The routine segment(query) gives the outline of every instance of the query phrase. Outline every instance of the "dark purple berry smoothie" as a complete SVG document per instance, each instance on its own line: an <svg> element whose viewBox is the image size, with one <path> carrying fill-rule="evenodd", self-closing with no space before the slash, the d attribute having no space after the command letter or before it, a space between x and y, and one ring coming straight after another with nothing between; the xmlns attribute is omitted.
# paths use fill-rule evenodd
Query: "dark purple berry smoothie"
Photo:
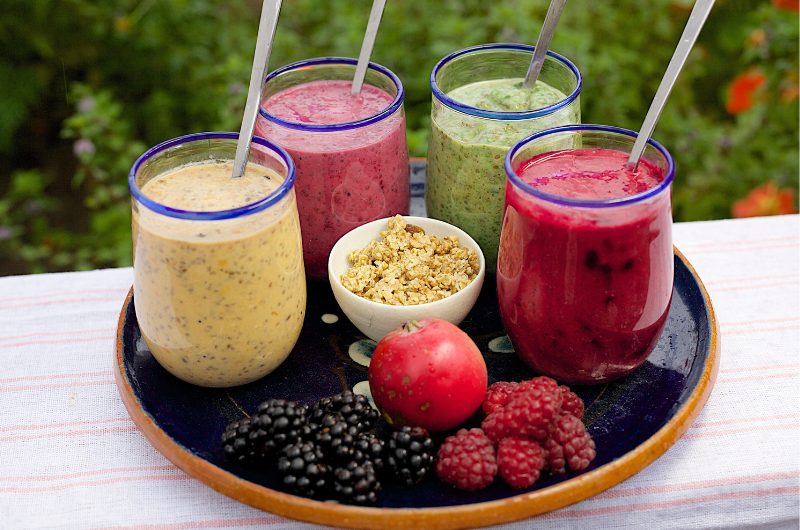
<svg viewBox="0 0 800 530"><path fill-rule="evenodd" d="M319 280L327 279L327 264L330 251L337 240L350 230L373 220L408 213L410 196L409 167L404 112L401 106L395 113L362 127L335 129L298 129L286 127L263 118L258 121L256 134L275 142L290 153L297 167L296 189L302 234L304 258L307 276ZM346 124L374 116L390 106L395 98L382 89L365 84L360 94L351 95L351 81L333 80L318 80L290 87L271 96L261 105L267 113L287 122L316 125Z"/></svg>
<svg viewBox="0 0 800 530"><path fill-rule="evenodd" d="M551 201L526 191L508 179L497 272L498 297L504 326L519 356L537 372L570 384L589 384L605 382L624 376L639 367L651 353L665 325L673 289L673 252L671 232L671 197L668 189L640 201L602 207L582 207L568 201ZM620 151L593 148L550 152L522 163L514 172L524 183L552 197L596 201L631 197L658 186L665 177L659 168L643 159L634 174L624 168L629 155Z"/></svg>

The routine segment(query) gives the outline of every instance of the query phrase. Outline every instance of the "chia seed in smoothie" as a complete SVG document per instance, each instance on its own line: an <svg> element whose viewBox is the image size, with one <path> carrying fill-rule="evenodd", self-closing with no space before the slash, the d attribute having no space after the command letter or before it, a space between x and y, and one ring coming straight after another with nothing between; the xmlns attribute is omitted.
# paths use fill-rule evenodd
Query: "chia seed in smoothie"
<svg viewBox="0 0 800 530"><path fill-rule="evenodd" d="M211 220L188 220L162 215L134 202L133 219L134 266L134 300L137 318L145 341L153 355L163 367L177 377L193 384L211 387L227 387L251 382L271 372L285 360L297 341L303 323L306 303L306 287L302 258L299 223L294 205L294 194L290 193L278 203L258 212L229 219ZM198 212L221 211L247 205L268 196L284 182L275 171L249 163L243 177L232 179L232 163L189 164L155 177L143 186L141 193L162 205L176 209Z"/></svg>
<svg viewBox="0 0 800 530"><path fill-rule="evenodd" d="M467 115L435 102L433 106L426 176L426 203L428 215L458 226L472 236L481 247L486 259L487 271L495 272L502 216L506 176L503 167L503 160L508 149L523 137L547 128L580 123L580 111L577 103L545 116L520 120L499 120ZM479 109L502 112L523 112L547 107L566 99L566 94L538 80L534 89L523 89L522 78L481 81L458 87L448 92L447 96L460 103Z"/></svg>
<svg viewBox="0 0 800 530"><path fill-rule="evenodd" d="M671 233L671 203L668 189L638 202L611 207L584 207L554 203L529 193L509 180L506 189L506 201L497 270L498 299L504 326L518 355L537 372L571 384L589 384L609 381L626 375L641 365L653 350L666 322L673 289L673 253ZM592 148L547 153L522 163L515 172L524 183L554 196L593 201L633 196L658 186L665 177L658 167L642 159L635 174L624 168L629 155L620 151Z"/></svg>
<svg viewBox="0 0 800 530"><path fill-rule="evenodd" d="M302 232L304 258L307 274L312 279L327 280L327 262L332 247L341 236L358 226L377 219L408 213L410 197L410 178L404 114L402 108L384 119L362 127L343 130L293 129L262 118L258 120L256 133L282 146L291 154L297 169L296 187ZM293 86L269 97L261 104L266 112L282 120L303 124L326 125L347 123L371 117L390 106L395 98L383 90L365 83L359 95L350 94L351 81L318 80Z"/></svg>

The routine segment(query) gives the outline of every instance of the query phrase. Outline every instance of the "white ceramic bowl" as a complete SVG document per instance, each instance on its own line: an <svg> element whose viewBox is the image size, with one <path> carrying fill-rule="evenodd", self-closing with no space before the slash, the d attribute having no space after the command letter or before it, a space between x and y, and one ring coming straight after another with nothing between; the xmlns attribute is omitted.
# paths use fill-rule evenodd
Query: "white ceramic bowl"
<svg viewBox="0 0 800 530"><path fill-rule="evenodd" d="M407 223L421 227L428 234L444 237L454 235L459 237L459 246L471 248L478 254L480 269L477 277L464 289L444 299L413 306L394 306L371 301L356 295L344 288L340 280L341 276L351 265L347 255L352 251L366 247L371 240L379 241L382 239L379 232L388 230L388 218L377 220L361 226L342 236L332 249L328 263L329 280L335 297L345 315L363 334L377 342L390 332L408 321L429 318L439 318L457 325L466 317L478 298L485 276L485 261L483 253L477 243L464 231L443 221L420 217L404 216Z"/></svg>

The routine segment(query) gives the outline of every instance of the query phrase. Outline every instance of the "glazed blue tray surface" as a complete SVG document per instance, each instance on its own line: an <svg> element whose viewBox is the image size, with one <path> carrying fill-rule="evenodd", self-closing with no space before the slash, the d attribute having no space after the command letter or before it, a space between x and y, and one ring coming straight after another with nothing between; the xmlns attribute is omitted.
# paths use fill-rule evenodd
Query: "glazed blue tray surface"
<svg viewBox="0 0 800 530"><path fill-rule="evenodd" d="M144 415L193 458L201 459L237 477L276 491L284 491L274 466L258 469L229 463L223 458L220 437L227 424L254 412L260 402L273 397L309 403L347 389L365 389L371 343L342 315L328 285L309 282L307 313L299 341L287 360L274 372L254 383L229 389L202 388L178 380L159 365L146 346L136 320L132 298L126 303L121 316L121 357L125 376ZM587 470L556 476L545 474L528 490L513 490L500 479L487 489L472 493L460 491L437 480L429 480L412 489L385 482L376 508L425 508L448 507L505 499L558 484L612 462L644 443L671 420L691 396L703 374L712 349L713 327L701 284L684 261L676 253L673 297L667 324L653 353L635 373L609 384L571 387L586 403L584 422L597 447L597 456ZM512 352L501 323L493 278L488 277L477 303L460 327L472 337L486 358L490 384L496 381L519 381L537 376ZM337 315L338 321L326 324L322 315ZM466 427L480 425L477 417ZM388 428L382 420L380 430Z"/></svg>

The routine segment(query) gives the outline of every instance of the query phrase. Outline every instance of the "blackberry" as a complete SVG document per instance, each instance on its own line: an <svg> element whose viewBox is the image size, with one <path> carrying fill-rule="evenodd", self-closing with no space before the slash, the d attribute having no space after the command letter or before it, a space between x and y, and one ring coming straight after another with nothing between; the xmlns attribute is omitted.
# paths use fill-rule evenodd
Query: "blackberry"
<svg viewBox="0 0 800 530"><path fill-rule="evenodd" d="M245 419L231 422L226 428L221 437L223 448L223 452L226 459L230 461L240 463L258 461L261 457L260 452L257 452L254 445L250 442L250 435L252 431L250 419Z"/></svg>
<svg viewBox="0 0 800 530"><path fill-rule="evenodd" d="M314 440L318 443L326 457L335 462L345 463L352 459L352 455L357 438L360 433L357 427L349 425L338 412L324 415L317 429Z"/></svg>
<svg viewBox="0 0 800 530"><path fill-rule="evenodd" d="M331 468L323 460L324 456L318 445L313 442L299 442L283 448L282 455L278 460L277 466L287 490L291 493L310 498L324 498L329 489Z"/></svg>
<svg viewBox="0 0 800 530"><path fill-rule="evenodd" d="M408 487L412 487L426 478L434 462L434 443L424 428L404 426L398 431L393 432L388 441L386 461L388 471L393 474L396 479Z"/></svg>
<svg viewBox="0 0 800 530"><path fill-rule="evenodd" d="M257 413L250 418L251 429L250 440L255 447L255 451L259 452L264 455L275 454L286 446L294 444L310 436L310 428L307 423L306 418L309 406L281 399L269 399L258 406Z"/></svg>
<svg viewBox="0 0 800 530"><path fill-rule="evenodd" d="M352 460L345 465L334 469L332 482L334 494L339 501L349 504L365 505L374 504L377 500L377 493L381 488L377 473L371 461L359 462Z"/></svg>
<svg viewBox="0 0 800 530"><path fill-rule="evenodd" d="M348 424L349 426L356 427L360 433L370 430L380 416L380 413L372 407L369 401L365 396L356 394L349 390L347 390L339 394L321 399L314 404L311 411L310 420L311 423L319 423L326 414L339 413Z"/></svg>
<svg viewBox="0 0 800 530"><path fill-rule="evenodd" d="M353 460L360 463L367 461L371 462L376 472L380 475L385 466L385 446L384 441L379 438L375 435L371 433L361 433L356 440L351 454Z"/></svg>

